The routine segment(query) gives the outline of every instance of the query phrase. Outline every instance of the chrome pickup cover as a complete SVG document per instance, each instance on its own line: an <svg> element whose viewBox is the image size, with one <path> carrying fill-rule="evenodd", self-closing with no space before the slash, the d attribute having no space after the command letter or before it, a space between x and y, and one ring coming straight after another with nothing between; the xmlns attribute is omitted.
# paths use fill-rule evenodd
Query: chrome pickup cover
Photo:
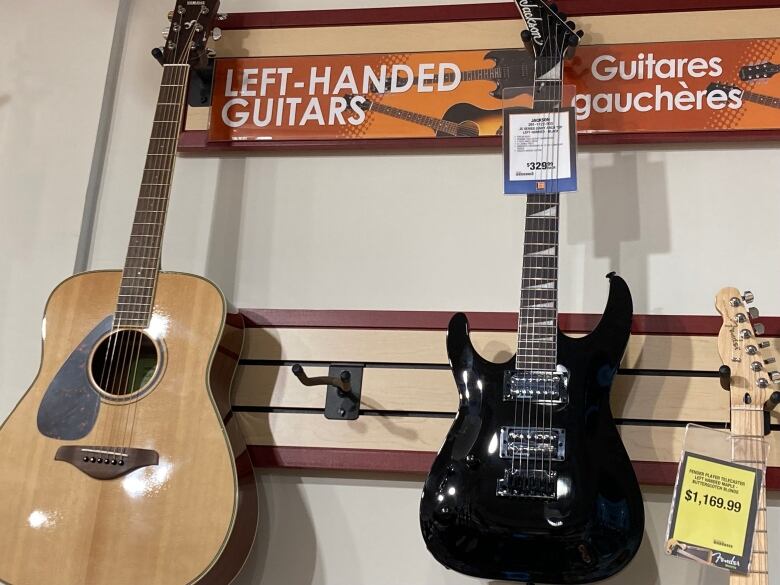
<svg viewBox="0 0 780 585"><path fill-rule="evenodd" d="M565 457L565 430L556 428L502 427L500 433L500 445L499 454L501 458L510 458L549 460L562 461Z"/></svg>
<svg viewBox="0 0 780 585"><path fill-rule="evenodd" d="M505 374L503 394L503 400L526 400L544 404L561 404L568 401L567 387L568 379L566 371L532 371L508 370Z"/></svg>

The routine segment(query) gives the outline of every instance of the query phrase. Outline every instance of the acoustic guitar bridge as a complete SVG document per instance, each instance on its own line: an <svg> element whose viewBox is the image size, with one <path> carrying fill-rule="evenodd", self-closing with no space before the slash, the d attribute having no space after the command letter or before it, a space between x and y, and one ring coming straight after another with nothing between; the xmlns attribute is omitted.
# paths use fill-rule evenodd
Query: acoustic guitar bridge
<svg viewBox="0 0 780 585"><path fill-rule="evenodd" d="M144 449L109 447L73 445L59 447L55 455L55 460L70 463L86 474L95 479L106 480L119 478L140 468L159 464L159 454L153 450Z"/></svg>

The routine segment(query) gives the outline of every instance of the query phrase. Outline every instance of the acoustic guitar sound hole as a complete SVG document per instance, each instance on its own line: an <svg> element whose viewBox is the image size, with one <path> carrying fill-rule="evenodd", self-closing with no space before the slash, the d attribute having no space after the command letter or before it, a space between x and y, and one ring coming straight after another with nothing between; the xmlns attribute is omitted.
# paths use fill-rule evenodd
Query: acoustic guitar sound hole
<svg viewBox="0 0 780 585"><path fill-rule="evenodd" d="M149 336L138 330L118 330L103 338L93 352L90 368L92 381L103 394L114 400L122 401L135 398L142 392L149 389L154 381L160 365L160 356L157 346Z"/></svg>

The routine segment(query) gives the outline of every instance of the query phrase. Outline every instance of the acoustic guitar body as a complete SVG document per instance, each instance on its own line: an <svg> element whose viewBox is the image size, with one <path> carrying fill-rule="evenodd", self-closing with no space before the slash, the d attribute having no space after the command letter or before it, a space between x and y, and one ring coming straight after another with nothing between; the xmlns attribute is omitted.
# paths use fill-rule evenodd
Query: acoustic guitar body
<svg viewBox="0 0 780 585"><path fill-rule="evenodd" d="M486 110L467 103L460 103L454 105L447 110L441 119L458 124L457 136L470 137L500 135L502 131L503 119L503 112L501 109L495 110ZM437 137L444 136L450 136L452 135L441 131L437 133Z"/></svg>
<svg viewBox="0 0 780 585"><path fill-rule="evenodd" d="M50 296L44 316L42 363L34 383L0 429L0 581L10 585L172 585L196 583L226 585L242 567L253 541L257 519L257 497L252 468L236 419L231 419L229 390L243 340L243 324L239 317L226 325L226 304L219 289L203 277L160 272L150 326L144 330L150 373L137 393L126 396L113 392L100 378L120 283L120 271L82 273L61 283ZM119 342L113 351L122 352Z"/></svg>

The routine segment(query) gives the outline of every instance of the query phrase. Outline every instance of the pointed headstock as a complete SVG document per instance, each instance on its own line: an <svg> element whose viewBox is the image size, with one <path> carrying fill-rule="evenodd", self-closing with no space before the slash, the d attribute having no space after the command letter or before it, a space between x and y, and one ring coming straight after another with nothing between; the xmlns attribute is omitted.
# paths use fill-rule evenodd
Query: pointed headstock
<svg viewBox="0 0 780 585"><path fill-rule="evenodd" d="M159 61L164 65L172 65L195 64L203 61L206 54L206 44L214 26L214 22L225 17L217 14L220 0L177 0L173 10L169 13L170 25L165 36L166 40Z"/></svg>
<svg viewBox="0 0 780 585"><path fill-rule="evenodd" d="M521 34L521 38L527 49L535 58L535 68L536 78L540 79L547 75L557 79L561 79L563 60L570 58L584 33L576 28L575 23L567 19L567 15L559 11L555 4L548 4L543 0L514 0L526 24L526 29Z"/></svg>
<svg viewBox="0 0 780 585"><path fill-rule="evenodd" d="M749 290L742 293L736 288L729 287L719 290L716 296L716 308L724 320L718 336L718 349L723 364L731 367L732 377L732 405L736 403L762 405L768 401L774 392L780 391L780 375L777 352L770 342L761 338L764 332L764 326L756 321L759 316L757 308L751 306L754 296Z"/></svg>

